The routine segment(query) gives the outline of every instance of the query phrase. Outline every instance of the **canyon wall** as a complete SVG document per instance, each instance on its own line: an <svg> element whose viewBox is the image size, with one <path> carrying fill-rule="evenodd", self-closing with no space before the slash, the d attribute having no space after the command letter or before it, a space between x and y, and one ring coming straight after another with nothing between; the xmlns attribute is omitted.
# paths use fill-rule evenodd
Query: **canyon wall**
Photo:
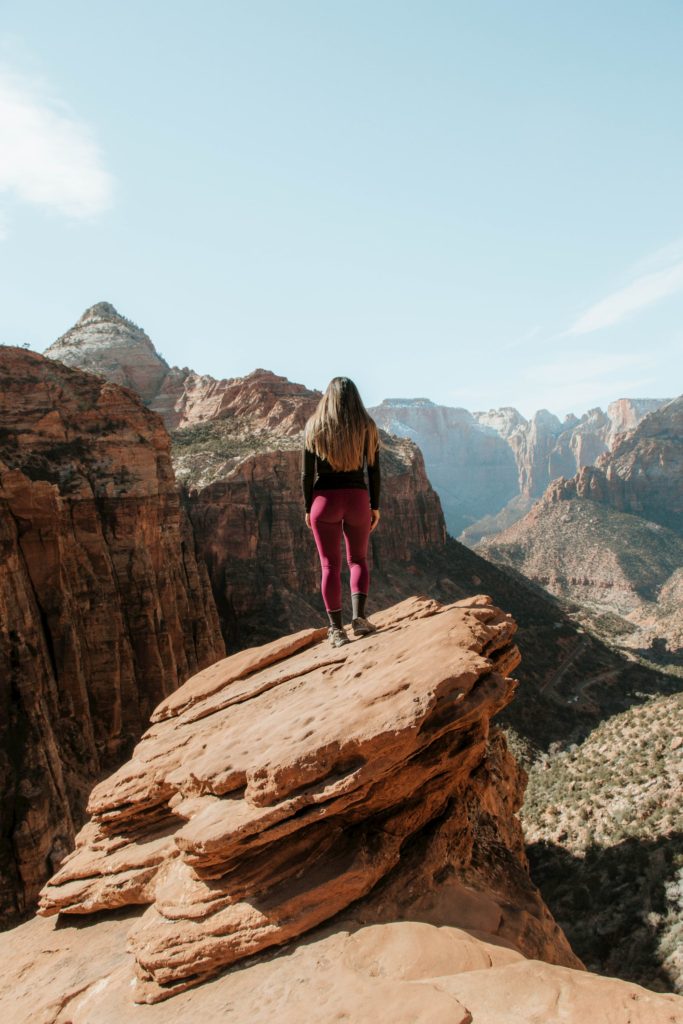
<svg viewBox="0 0 683 1024"><path fill-rule="evenodd" d="M19 348L0 347L0 531L2 558L0 577L0 756L0 922L28 909L43 881L72 843L93 781L122 762L144 729L154 706L191 675L225 653L213 596L173 474L168 436L159 417L145 408L134 392Z"/></svg>
<svg viewBox="0 0 683 1024"><path fill-rule="evenodd" d="M449 532L463 542L473 545L485 534L496 534L525 514L551 481L561 476L570 477L583 467L595 464L600 456L610 451L625 432L633 428L650 412L664 404L668 400L646 399L621 399L609 404L606 414L597 406L579 417L569 413L563 421L546 409L539 410L528 421L513 407L471 412L466 409L441 406L425 398L411 399L387 399L369 410L380 426L392 433L411 438L423 449L428 474L442 501Z"/></svg>
<svg viewBox="0 0 683 1024"><path fill-rule="evenodd" d="M646 415L635 428L619 436L612 451L599 455L595 465L585 467L568 479L562 476L552 482L527 515L499 534L481 541L475 548L485 557L514 568L557 595L573 600L597 611L623 617L623 622L613 621L621 646L652 651L659 645L662 657L680 651L683 639L680 611L676 612L676 595L680 592L683 561L683 397L674 399Z"/></svg>

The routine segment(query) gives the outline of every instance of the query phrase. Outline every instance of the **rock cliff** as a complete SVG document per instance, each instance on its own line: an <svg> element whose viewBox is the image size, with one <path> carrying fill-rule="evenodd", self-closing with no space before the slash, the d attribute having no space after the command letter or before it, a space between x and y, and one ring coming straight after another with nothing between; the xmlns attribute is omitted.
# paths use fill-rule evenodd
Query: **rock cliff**
<svg viewBox="0 0 683 1024"><path fill-rule="evenodd" d="M600 456L594 466L584 466L573 478L556 478L526 516L494 538L484 540L475 547L486 557L512 567L558 596L569 598L597 610L623 617L623 647L650 648L662 640L671 652L681 649L681 621L675 610L683 562L683 398L678 398L647 414L636 428L619 437L613 450Z"/></svg>
<svg viewBox="0 0 683 1024"><path fill-rule="evenodd" d="M512 407L472 412L462 408L451 408L421 399L387 399L369 410L378 423L387 431L414 440L423 451L428 474L441 499L449 533L472 546L484 535L495 535L525 514L551 481L560 476L571 477L583 466L593 465L602 454L610 451L622 433L636 426L647 413L663 405L666 400L622 399L609 404L606 415L600 408L593 408L579 418L569 414L563 422L547 410L540 410L528 421Z"/></svg>
<svg viewBox="0 0 683 1024"><path fill-rule="evenodd" d="M25 912L55 864L71 846L93 781L122 762L140 735L154 706L189 676L225 653L205 566L196 557L194 538L174 480L168 436L159 417L145 408L133 392L22 349L0 347L0 541L2 553L0 589L0 921Z"/></svg>
<svg viewBox="0 0 683 1024"><path fill-rule="evenodd" d="M547 504L578 497L585 497L661 525L683 536L683 396L679 396L650 413L634 429L619 437L612 451L599 457L594 466L586 467L570 479L554 480L542 497Z"/></svg>
<svg viewBox="0 0 683 1024"><path fill-rule="evenodd" d="M427 399L386 399L380 405L371 407L369 411L380 427L392 434L411 439L422 450L430 481L436 489L441 500L449 532L455 537L467 526L493 510L497 511L519 492L518 471L514 454L507 437L498 430L511 426L507 419L494 425L479 422L476 415L463 408L451 408L439 405ZM511 410L514 424L523 419L515 410Z"/></svg>
<svg viewBox="0 0 683 1024"><path fill-rule="evenodd" d="M326 645L323 630L307 630L231 656L194 676L158 706L130 761L91 791L89 821L78 836L76 848L43 889L40 916L0 938L6 966L0 984L0 1007L18 1024L30 1020L50 1024L127 1021L225 1020L302 1022L389 1020L398 1024L521 1024L535 1018L577 1024L588 1019L660 1024L683 1021L683 999L586 972L529 877L517 812L527 780L491 719L513 698L518 683L510 674L520 662L515 622L483 594L448 604L414 596L378 614L379 632L335 651Z"/></svg>

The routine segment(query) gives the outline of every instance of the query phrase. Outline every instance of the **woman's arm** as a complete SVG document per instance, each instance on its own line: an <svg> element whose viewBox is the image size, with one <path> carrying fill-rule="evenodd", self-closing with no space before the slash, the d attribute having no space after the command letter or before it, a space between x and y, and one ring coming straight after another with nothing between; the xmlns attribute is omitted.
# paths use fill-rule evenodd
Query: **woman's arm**
<svg viewBox="0 0 683 1024"><path fill-rule="evenodd" d="M313 498L312 494L315 471L315 453L304 446L302 451L301 472L302 488L306 513L310 512Z"/></svg>
<svg viewBox="0 0 683 1024"><path fill-rule="evenodd" d="M375 460L373 465L367 464L371 508L375 510L379 509L379 505L381 484L381 479L379 455L379 444L375 452Z"/></svg>

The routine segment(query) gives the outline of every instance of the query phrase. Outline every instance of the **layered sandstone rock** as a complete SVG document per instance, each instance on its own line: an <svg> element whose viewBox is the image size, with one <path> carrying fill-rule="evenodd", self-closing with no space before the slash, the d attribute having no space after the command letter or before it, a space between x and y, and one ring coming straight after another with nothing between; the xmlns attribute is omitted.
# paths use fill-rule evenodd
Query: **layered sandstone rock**
<svg viewBox="0 0 683 1024"><path fill-rule="evenodd" d="M627 615L656 600L661 587L683 563L683 538L672 531L636 516L622 513L588 498L575 498L564 502L537 503L528 515L498 536L480 543L477 548L484 556L519 570L528 578L542 585L552 594L608 609L619 615Z"/></svg>
<svg viewBox="0 0 683 1024"><path fill-rule="evenodd" d="M324 630L308 630L229 657L194 677L159 706L131 761L92 791L88 806L93 817L78 836L75 850L43 890L40 913L85 913L137 903L150 904L127 940L136 960L136 1000L155 1001L190 986L248 955L295 938L381 886L367 920L392 918L413 909L448 924L449 899L467 879L474 892L498 895L495 932L528 955L580 967L526 875L522 836L512 814L520 801L523 780L499 733L489 736L489 719L510 701L517 683L509 675L521 658L513 640L516 624L481 595L448 605L421 598L407 599L375 617L380 632L339 649L329 648Z"/></svg>
<svg viewBox="0 0 683 1024"><path fill-rule="evenodd" d="M259 368L244 376L220 380L191 371L182 381L182 387L178 391L172 410L165 412L161 397L171 389L151 401L151 407L164 414L168 428L172 430L227 418L242 417L252 433L267 432L273 429L286 436L300 433L308 416L314 409L321 394L270 371Z"/></svg>
<svg viewBox="0 0 683 1024"><path fill-rule="evenodd" d="M683 1023L683 999L586 972L529 879L518 817L526 779L490 719L512 699L518 683L509 675L519 663L514 621L481 594L449 605L414 596L376 616L380 631L340 649L329 648L321 631L304 631L228 658L201 672L161 703L129 763L93 790L89 806L93 816L78 838L77 847L43 891L42 915L0 938L0 954L13 950L0 981L0 1008L18 1024L112 1024L116 1021L222 1020L327 1024L330 1020L478 1024L523 1024L535 1018L575 1024L602 1017L618 1024Z"/></svg>
<svg viewBox="0 0 683 1024"><path fill-rule="evenodd" d="M526 957L485 930L494 918L493 907L464 887L457 905L464 926L438 926L414 919L367 925L346 916L275 954L264 953L203 985L156 1004L132 1003L130 955L126 950L126 935L131 926L131 916L108 915L85 926L67 918L55 929L53 921L37 918L0 938L0 951L6 965L0 977L0 1009L5 1020L20 1024L182 1024L199 1019L206 1024L273 1024L328 1024L342 1020L348 1024L509 1024L586 1024L589 1020L617 1024L683 1024L683 999L672 994L656 993L632 983Z"/></svg>
<svg viewBox="0 0 683 1024"><path fill-rule="evenodd" d="M607 413L611 423L611 430L608 439L608 447L612 448L619 435L635 429L648 414L655 411L667 403L671 399L620 399L610 403L607 408Z"/></svg>
<svg viewBox="0 0 683 1024"><path fill-rule="evenodd" d="M194 539L173 477L168 437L159 418L144 408L137 396L94 375L69 368L22 349L1 348L0 361L3 401L0 410L0 537L3 555L0 585L0 785L2 792L0 852L0 918L29 909L41 884L71 846L93 781L125 759L145 726L152 708L190 675L225 653L205 568L197 561Z"/></svg>

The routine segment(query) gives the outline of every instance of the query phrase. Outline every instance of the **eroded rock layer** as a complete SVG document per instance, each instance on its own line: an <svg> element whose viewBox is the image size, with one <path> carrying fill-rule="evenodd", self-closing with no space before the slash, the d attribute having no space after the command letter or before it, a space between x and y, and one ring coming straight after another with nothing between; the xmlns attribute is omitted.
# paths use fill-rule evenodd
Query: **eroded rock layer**
<svg viewBox="0 0 683 1024"><path fill-rule="evenodd" d="M509 674L521 661L513 638L517 625L484 594L446 605L427 598L412 597L374 616L380 631L336 650L328 645L325 630L308 630L233 655L194 676L158 706L130 761L92 791L88 805L92 817L76 839L76 848L41 892L40 914L81 914L138 903L149 905L130 932L128 945L135 958L135 1000L155 1002L195 984L251 954L291 940L363 898L369 921L392 920L409 912L446 925L456 889L468 878L474 892L486 893L495 932L528 955L581 968L529 878L520 827L513 814L522 801L525 777L508 752L501 732L488 730L491 717L512 699L517 683Z"/></svg>
<svg viewBox="0 0 683 1024"><path fill-rule="evenodd" d="M189 676L225 653L206 570L197 560L190 525L182 505L170 461L168 436L159 417L145 408L135 393L19 348L1 348L0 353L0 551L0 793L0 921L28 910L42 884L72 844L93 782L120 764L141 734L155 705Z"/></svg>

